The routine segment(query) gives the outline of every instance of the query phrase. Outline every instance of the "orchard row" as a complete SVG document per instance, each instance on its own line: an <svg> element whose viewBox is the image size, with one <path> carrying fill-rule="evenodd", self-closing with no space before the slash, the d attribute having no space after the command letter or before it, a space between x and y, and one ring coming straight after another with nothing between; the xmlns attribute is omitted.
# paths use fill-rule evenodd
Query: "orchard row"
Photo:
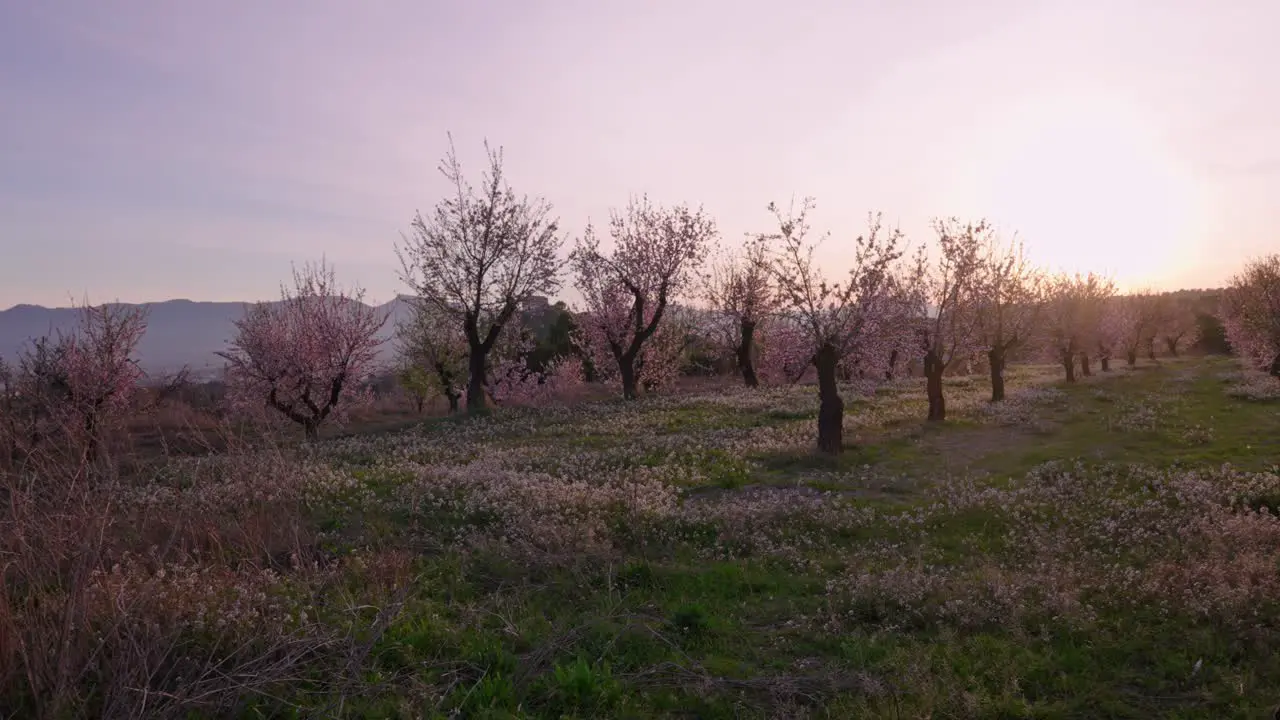
<svg viewBox="0 0 1280 720"><path fill-rule="evenodd" d="M584 364L629 400L674 378L693 338L717 350L733 364L747 386L796 381L809 372L816 374L819 399L818 448L840 453L844 407L840 385L866 392L913 365L925 376L929 421L946 420L943 376L957 365L979 360L989 369L992 402L1005 398L1004 369L1019 358L1049 358L1062 365L1067 383L1121 358L1131 365L1162 343L1172 355L1195 340L1197 311L1182 297L1142 292L1119 295L1112 280L1097 274L1052 274L1030 263L1020 243L1000 237L986 220L935 219L932 239L911 251L903 234L871 214L866 231L842 247L844 273L824 273L814 251L827 237L812 230L813 200L785 209L769 205L777 224L735 248L723 245L715 222L701 207L658 205L642 195L612 213L605 229L590 227L569 247L548 202L517 195L504 179L501 152L492 152L479 190L469 184L452 149L441 166L453 192L426 215L418 214L398 251L402 279L413 293L412 313L395 329L401 381L446 397L453 409L484 412L487 402L544 403L583 379ZM368 396L388 318L362 302L363 290L339 287L329 266L302 267L279 302L254 304L236 324L236 334L223 354L232 408L246 416L284 420L301 425L309 440ZM141 376L133 356L147 324L143 311L106 306L86 308L81 328L67 337L34 342L15 367L0 366L6 422L37 444L42 420L81 437L78 447L93 449L100 426L127 406ZM1224 294L1218 313L1233 351L1280 379L1280 256L1250 262ZM572 338L573 351L536 367L529 362L532 338L517 319L533 298L558 293L567 275L583 299Z"/></svg>

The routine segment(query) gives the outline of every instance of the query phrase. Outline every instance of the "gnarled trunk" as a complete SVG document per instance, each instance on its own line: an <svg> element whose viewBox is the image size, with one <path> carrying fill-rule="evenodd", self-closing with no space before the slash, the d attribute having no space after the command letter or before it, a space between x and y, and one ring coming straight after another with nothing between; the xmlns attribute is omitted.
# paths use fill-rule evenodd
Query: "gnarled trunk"
<svg viewBox="0 0 1280 720"><path fill-rule="evenodd" d="M1080 352L1080 362L1082 375L1089 378L1092 374L1089 355L1084 352Z"/></svg>
<svg viewBox="0 0 1280 720"><path fill-rule="evenodd" d="M891 351L889 361L888 368L886 372L886 380L891 381L895 378L896 368L899 358L899 351L895 349Z"/></svg>
<svg viewBox="0 0 1280 720"><path fill-rule="evenodd" d="M844 404L838 393L837 376L838 355L836 349L827 343L820 348L814 359L818 377L820 401L818 424L818 451L830 454L839 454L843 450L842 427Z"/></svg>
<svg viewBox="0 0 1280 720"><path fill-rule="evenodd" d="M1274 358L1270 366L1268 371L1271 376L1278 378L1280 378L1280 352Z"/></svg>
<svg viewBox="0 0 1280 720"><path fill-rule="evenodd" d="M1075 370L1075 362L1074 364L1075 353L1068 351L1060 353L1060 361L1065 371L1065 381L1072 384L1076 381Z"/></svg>
<svg viewBox="0 0 1280 720"><path fill-rule="evenodd" d="M992 348L987 353L988 357L992 391L991 402L1002 402L1005 398L1005 386L1004 371L1006 362L1003 350L998 348Z"/></svg>
<svg viewBox="0 0 1280 720"><path fill-rule="evenodd" d="M1102 372L1110 372L1110 357L1107 355L1102 355L1100 358L1100 364Z"/></svg>
<svg viewBox="0 0 1280 720"><path fill-rule="evenodd" d="M448 402L450 414L458 412L462 395L455 388L455 379L454 375L446 364L438 361L433 368L443 393ZM419 412L422 412L421 407Z"/></svg>
<svg viewBox="0 0 1280 720"><path fill-rule="evenodd" d="M737 360L745 385L752 388L758 387L759 381L754 366L754 357L753 359L755 322L743 319L740 326L741 336L739 347L737 351Z"/></svg>
<svg viewBox="0 0 1280 720"><path fill-rule="evenodd" d="M1148 358L1152 361L1156 360L1155 347L1155 338L1150 338L1147 343L1148 349Z"/></svg>
<svg viewBox="0 0 1280 720"><path fill-rule="evenodd" d="M304 435L306 442L316 442L319 438L318 430L320 422L316 420L310 419L303 423Z"/></svg>
<svg viewBox="0 0 1280 720"><path fill-rule="evenodd" d="M1127 365L1130 367L1134 367L1136 364L1137 355L1136 350L1132 349L1127 352L1126 359Z"/></svg>
<svg viewBox="0 0 1280 720"><path fill-rule="evenodd" d="M466 396L467 402L467 412L471 414L484 412L486 408L486 400L484 386L486 370L486 352L472 344L469 354L469 376Z"/></svg>
<svg viewBox="0 0 1280 720"><path fill-rule="evenodd" d="M943 392L943 376L946 366L932 349L925 354L924 361L924 372L926 376L926 381L928 404L928 422L939 422L944 421L946 416L945 399Z"/></svg>
<svg viewBox="0 0 1280 720"><path fill-rule="evenodd" d="M1180 338L1165 338L1165 343L1171 357L1178 357L1178 352L1177 348Z"/></svg>
<svg viewBox="0 0 1280 720"><path fill-rule="evenodd" d="M635 364L636 356L628 353L625 353L618 358L620 379L623 387L624 400L638 400L639 394Z"/></svg>

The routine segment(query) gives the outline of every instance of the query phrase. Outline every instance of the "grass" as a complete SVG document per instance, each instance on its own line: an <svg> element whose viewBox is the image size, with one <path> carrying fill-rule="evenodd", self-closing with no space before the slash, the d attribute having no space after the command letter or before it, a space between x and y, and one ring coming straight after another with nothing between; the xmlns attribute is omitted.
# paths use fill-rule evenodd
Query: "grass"
<svg viewBox="0 0 1280 720"><path fill-rule="evenodd" d="M298 480L307 520L333 569L313 586L306 607L325 624L345 623L370 639L357 671L368 691L343 695L339 714L346 717L591 718L695 717L1200 718L1266 717L1280 698L1280 520L1271 512L1280 501L1280 402L1233 397L1227 384L1236 366L1224 359L1187 359L1116 370L1064 387L1051 368L1018 368L1010 379L1011 399L1001 407L987 406L985 383L962 377L947 384L953 419L941 426L925 426L922 381L905 378L866 401L850 402L846 428L854 447L837 459L812 454L816 401L810 388L741 390L538 411L503 411L476 422L436 421L408 431L335 439L298 458L299 466L324 468ZM309 716L333 701L318 679L237 705L243 717Z"/></svg>

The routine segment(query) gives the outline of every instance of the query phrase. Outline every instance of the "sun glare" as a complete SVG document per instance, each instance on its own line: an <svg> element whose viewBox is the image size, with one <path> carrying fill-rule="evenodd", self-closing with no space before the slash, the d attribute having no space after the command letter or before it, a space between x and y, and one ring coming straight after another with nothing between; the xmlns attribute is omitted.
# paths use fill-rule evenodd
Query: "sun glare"
<svg viewBox="0 0 1280 720"><path fill-rule="evenodd" d="M1053 97L1034 97L1002 114L973 146L953 192L1005 228L1017 231L1036 261L1050 268L1066 270L1098 270L1110 274L1124 290L1146 285L1159 286L1195 261L1194 239L1199 221L1201 196L1190 173L1161 145L1159 124L1136 107L1119 100L1078 95Z"/></svg>

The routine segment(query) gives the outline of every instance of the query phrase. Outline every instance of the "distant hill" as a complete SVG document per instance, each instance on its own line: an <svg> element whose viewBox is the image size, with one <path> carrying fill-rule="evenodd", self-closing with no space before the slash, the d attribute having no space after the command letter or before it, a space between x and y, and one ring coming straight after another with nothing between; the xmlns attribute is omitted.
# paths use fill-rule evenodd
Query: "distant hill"
<svg viewBox="0 0 1280 720"><path fill-rule="evenodd" d="M188 367L195 378L208 378L220 372L224 363L215 353L225 349L234 332L234 322L243 316L247 302L199 302L183 299L167 301L141 304L148 311L148 328L139 346L138 359L144 370L153 374L162 374ZM0 357L13 361L27 342L38 337L69 331L76 324L78 311L73 308L48 308L32 305L18 305L0 312ZM535 296L524 311L525 320L541 338L546 335L548 325L554 319L555 309L545 298ZM381 312L388 312L390 316L383 335L390 341L399 322L407 317L411 309L411 297L400 296L375 308ZM381 347L379 361L390 365L395 352L394 342L387 342Z"/></svg>
<svg viewBox="0 0 1280 720"><path fill-rule="evenodd" d="M234 322L243 316L247 302L200 302L178 299L168 301L142 304L148 311L148 328L139 346L138 359L145 371L156 374L175 371L185 366L197 377L212 376L221 370L223 362L215 353L225 349L234 332ZM0 357L12 360L30 339L71 330L77 321L77 310L73 308L48 308L32 305L19 305L0 312ZM408 299L400 297L377 308L392 315L384 331L388 338L394 333L395 325L408 311ZM389 342L382 349L382 360L390 361L394 350Z"/></svg>

